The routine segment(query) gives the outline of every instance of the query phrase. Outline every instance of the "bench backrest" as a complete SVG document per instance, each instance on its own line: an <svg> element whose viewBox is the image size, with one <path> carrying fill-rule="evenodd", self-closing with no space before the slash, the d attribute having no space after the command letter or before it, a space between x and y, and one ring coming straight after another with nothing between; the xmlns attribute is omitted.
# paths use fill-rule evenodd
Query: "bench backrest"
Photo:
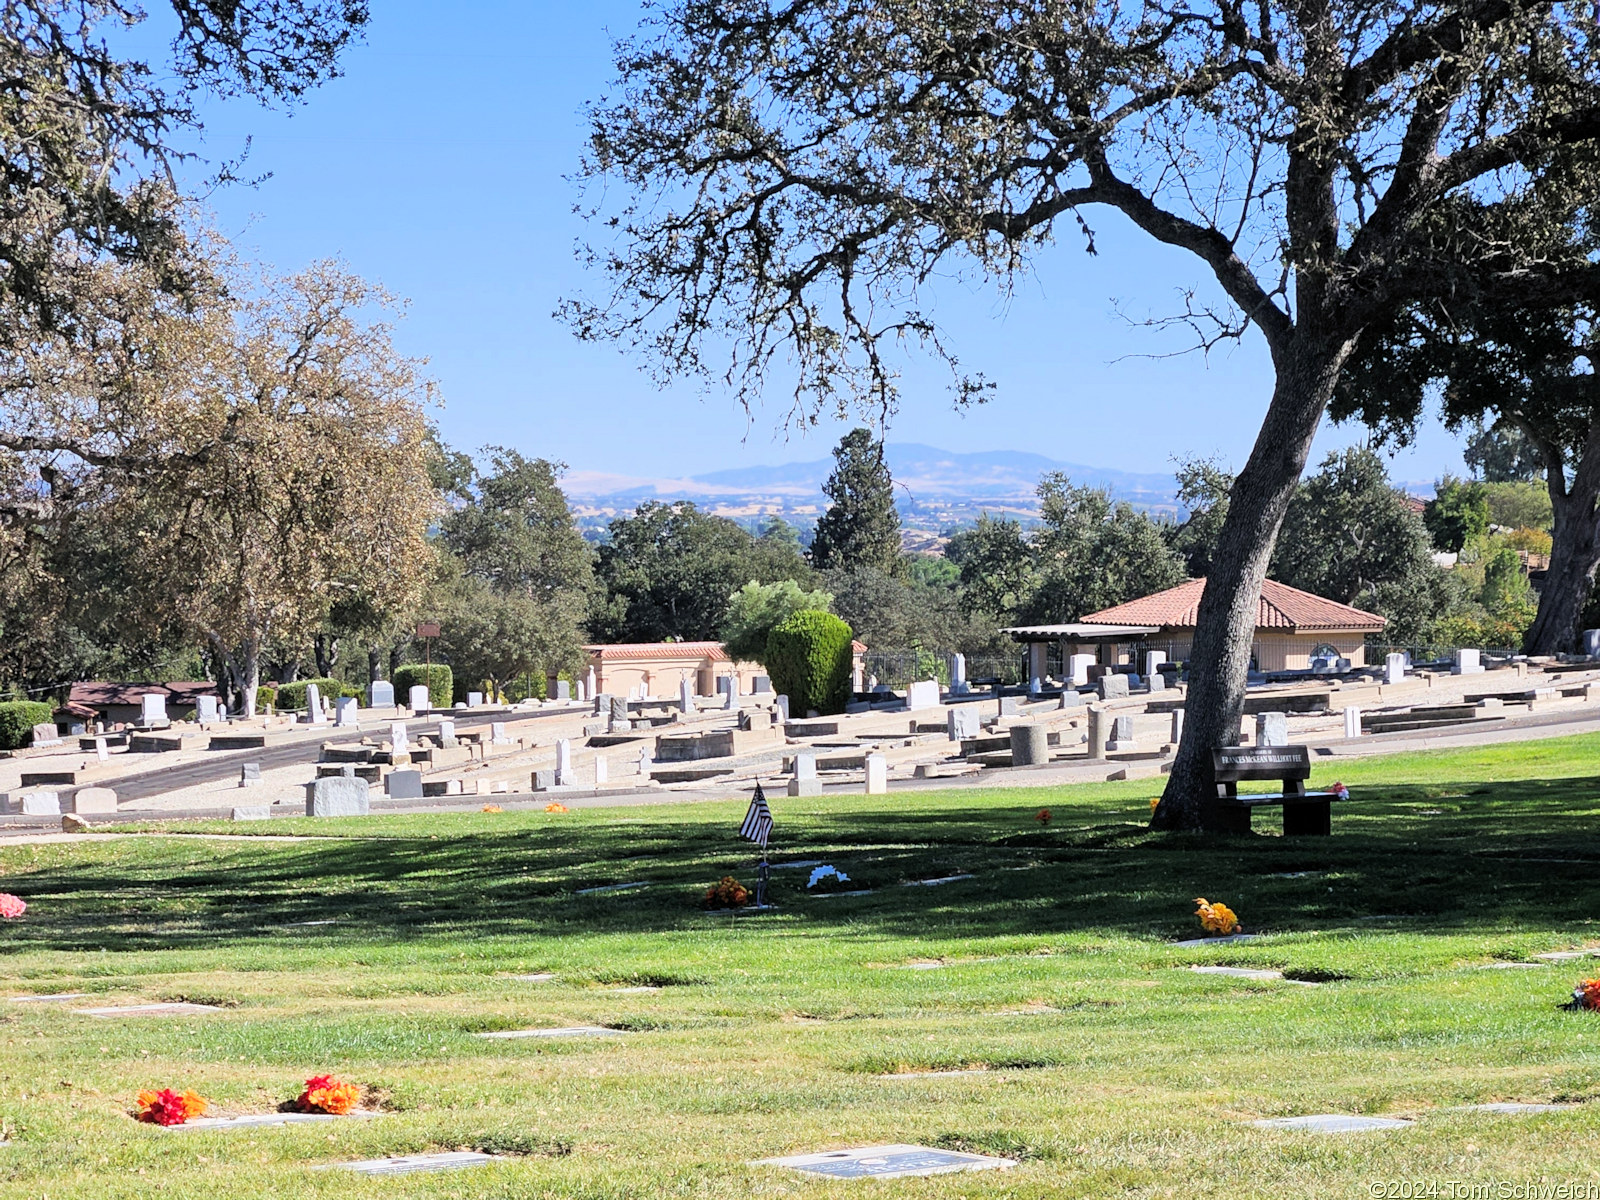
<svg viewBox="0 0 1600 1200"><path fill-rule="evenodd" d="M1216 784L1266 780L1303 781L1309 778L1311 767L1308 747L1302 745L1290 746L1242 747L1221 747L1212 750L1212 779Z"/></svg>

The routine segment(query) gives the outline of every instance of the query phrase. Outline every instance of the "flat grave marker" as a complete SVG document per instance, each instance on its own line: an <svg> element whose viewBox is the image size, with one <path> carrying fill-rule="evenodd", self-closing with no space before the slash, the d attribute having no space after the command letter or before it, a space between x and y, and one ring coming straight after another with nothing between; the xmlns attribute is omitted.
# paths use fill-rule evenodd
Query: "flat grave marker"
<svg viewBox="0 0 1600 1200"><path fill-rule="evenodd" d="M1495 962L1488 964L1481 964L1476 968L1480 970L1534 969L1540 969L1552 965L1546 962Z"/></svg>
<svg viewBox="0 0 1600 1200"><path fill-rule="evenodd" d="M1569 1111L1582 1106L1572 1103L1542 1103L1496 1102L1474 1105L1458 1106L1448 1111L1477 1112L1510 1115Z"/></svg>
<svg viewBox="0 0 1600 1200"><path fill-rule="evenodd" d="M425 1154L407 1155L368 1160L361 1160L329 1165L335 1169L344 1169L372 1176L388 1176L457 1170L489 1165L500 1157L473 1151L453 1151Z"/></svg>
<svg viewBox="0 0 1600 1200"><path fill-rule="evenodd" d="M1204 966L1196 965L1189 968L1191 972L1197 973L1255 980L1284 980L1281 970L1255 969L1225 966Z"/></svg>
<svg viewBox="0 0 1600 1200"><path fill-rule="evenodd" d="M602 1026L585 1025L579 1026L483 1032L473 1035L479 1038L493 1040L513 1040L533 1038L562 1038L596 1036L620 1036L624 1031Z"/></svg>
<svg viewBox="0 0 1600 1200"><path fill-rule="evenodd" d="M1548 962L1561 962L1570 961L1593 957L1595 952L1591 950L1586 949L1582 950L1548 952L1532 955L1533 958Z"/></svg>
<svg viewBox="0 0 1600 1200"><path fill-rule="evenodd" d="M512 975L508 977L515 981L533 983L546 983L556 980L556 974L549 972L536 972L538 973Z"/></svg>
<svg viewBox="0 0 1600 1200"><path fill-rule="evenodd" d="M193 1015L223 1011L220 1006L182 1002L164 1002L134 1005L110 1006L73 1010L78 1014L104 1018Z"/></svg>
<svg viewBox="0 0 1600 1200"><path fill-rule="evenodd" d="M90 993L74 992L63 993L13 996L9 998L12 1003L40 1003L59 1002L87 997Z"/></svg>
<svg viewBox="0 0 1600 1200"><path fill-rule="evenodd" d="M254 1128L309 1123L319 1123L352 1119L370 1119L384 1115L377 1111L357 1109L341 1115L317 1113L281 1112L247 1114L228 1117L203 1117L190 1120L178 1125L165 1127L176 1130L201 1129Z"/></svg>
<svg viewBox="0 0 1600 1200"><path fill-rule="evenodd" d="M1310 1132L1334 1134L1373 1131L1385 1131L1408 1127L1413 1123L1403 1119L1335 1114L1320 1114L1295 1117L1263 1119L1251 1122L1256 1128L1284 1130L1302 1130Z"/></svg>
<svg viewBox="0 0 1600 1200"><path fill-rule="evenodd" d="M903 886L921 886L925 887L938 886L948 883L970 879L975 877L971 872L923 880L912 880L903 882Z"/></svg>
<svg viewBox="0 0 1600 1200"><path fill-rule="evenodd" d="M758 1160L750 1165L780 1166L810 1174L836 1178L896 1178L926 1176L973 1170L1002 1169L1017 1166L1016 1160L905 1144L895 1144Z"/></svg>
<svg viewBox="0 0 1600 1200"><path fill-rule="evenodd" d="M640 985L606 989L613 994L621 995L654 993L662 990L660 986L654 985Z"/></svg>
<svg viewBox="0 0 1600 1200"><path fill-rule="evenodd" d="M1206 937L1175 942L1170 944L1178 948L1191 948L1251 941L1258 940L1262 935L1256 934L1238 933L1230 935L1217 937Z"/></svg>
<svg viewBox="0 0 1600 1200"><path fill-rule="evenodd" d="M589 895L609 893L635 889L641 889L650 886L646 880L634 882L599 886L579 889L574 893L578 895Z"/></svg>

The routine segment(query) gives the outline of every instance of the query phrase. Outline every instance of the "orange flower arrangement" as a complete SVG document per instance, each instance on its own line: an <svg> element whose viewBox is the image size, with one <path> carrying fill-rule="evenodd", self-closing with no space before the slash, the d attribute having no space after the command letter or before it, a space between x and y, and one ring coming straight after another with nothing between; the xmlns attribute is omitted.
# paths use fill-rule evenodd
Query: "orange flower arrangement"
<svg viewBox="0 0 1600 1200"><path fill-rule="evenodd" d="M568 807L558 802L551 802L545 806L544 811L548 813L564 813L568 811Z"/></svg>
<svg viewBox="0 0 1600 1200"><path fill-rule="evenodd" d="M345 1115L357 1106L361 1098L362 1090L359 1085L341 1081L329 1075L320 1075L309 1078L306 1082L302 1093L295 1103L298 1110L306 1112L319 1112L335 1115Z"/></svg>
<svg viewBox="0 0 1600 1200"><path fill-rule="evenodd" d="M1052 819L1052 814L1049 808L1041 808L1036 815L1035 820L1042 826L1047 826Z"/></svg>
<svg viewBox="0 0 1600 1200"><path fill-rule="evenodd" d="M750 896L749 890L731 876L726 876L706 891L703 904L709 909L742 907L748 903Z"/></svg>
<svg viewBox="0 0 1600 1200"><path fill-rule="evenodd" d="M1158 796L1150 799L1150 810L1152 814L1156 811L1162 798Z"/></svg>
<svg viewBox="0 0 1600 1200"><path fill-rule="evenodd" d="M504 811L502 806L494 804L486 804L481 807L481 811L485 813L500 813Z"/></svg>
<svg viewBox="0 0 1600 1200"><path fill-rule="evenodd" d="M1581 981L1575 988L1573 994L1573 1006L1581 1010L1594 1011L1600 1011L1600 977Z"/></svg>
<svg viewBox="0 0 1600 1200"><path fill-rule="evenodd" d="M1236 932L1241 927L1236 915L1227 905L1219 902L1214 904L1203 898L1196 898L1197 909L1196 913L1203 927L1209 934L1225 936Z"/></svg>
<svg viewBox="0 0 1600 1200"><path fill-rule="evenodd" d="M164 1126L178 1125L203 1114L207 1107L207 1102L192 1090L178 1093L170 1089L163 1089L159 1091L141 1090L136 1097L136 1115L139 1120Z"/></svg>

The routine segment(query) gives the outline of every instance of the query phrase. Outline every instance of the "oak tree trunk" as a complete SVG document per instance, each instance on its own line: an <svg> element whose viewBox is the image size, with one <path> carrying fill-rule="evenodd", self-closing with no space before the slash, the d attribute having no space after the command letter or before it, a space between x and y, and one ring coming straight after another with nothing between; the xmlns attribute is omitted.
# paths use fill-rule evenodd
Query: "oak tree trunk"
<svg viewBox="0 0 1600 1200"><path fill-rule="evenodd" d="M1536 618L1524 637L1524 649L1531 654L1553 654L1576 651L1580 620L1600 564L1600 413L1593 422L1570 485L1566 482L1564 462L1554 444L1547 444L1547 486L1552 502L1554 520L1550 565L1540 592Z"/></svg>
<svg viewBox="0 0 1600 1200"><path fill-rule="evenodd" d="M1183 733L1171 775L1150 824L1156 829L1202 829L1217 828L1209 765L1212 748L1238 744L1247 672L1258 617L1260 593L1281 523L1307 460L1322 415L1352 343L1296 334L1284 352L1276 357L1277 375L1272 400L1248 461L1235 482L1198 611L1197 626L1190 656Z"/></svg>

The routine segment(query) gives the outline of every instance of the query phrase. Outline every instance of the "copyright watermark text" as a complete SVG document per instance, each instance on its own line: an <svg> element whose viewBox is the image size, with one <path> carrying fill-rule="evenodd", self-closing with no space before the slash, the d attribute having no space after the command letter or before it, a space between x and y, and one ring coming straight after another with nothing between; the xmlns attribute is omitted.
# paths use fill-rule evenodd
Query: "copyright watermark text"
<svg viewBox="0 0 1600 1200"><path fill-rule="evenodd" d="M1600 1200L1600 1181L1558 1181L1543 1179L1470 1180L1466 1179L1374 1180L1368 1187L1368 1194L1376 1200Z"/></svg>

